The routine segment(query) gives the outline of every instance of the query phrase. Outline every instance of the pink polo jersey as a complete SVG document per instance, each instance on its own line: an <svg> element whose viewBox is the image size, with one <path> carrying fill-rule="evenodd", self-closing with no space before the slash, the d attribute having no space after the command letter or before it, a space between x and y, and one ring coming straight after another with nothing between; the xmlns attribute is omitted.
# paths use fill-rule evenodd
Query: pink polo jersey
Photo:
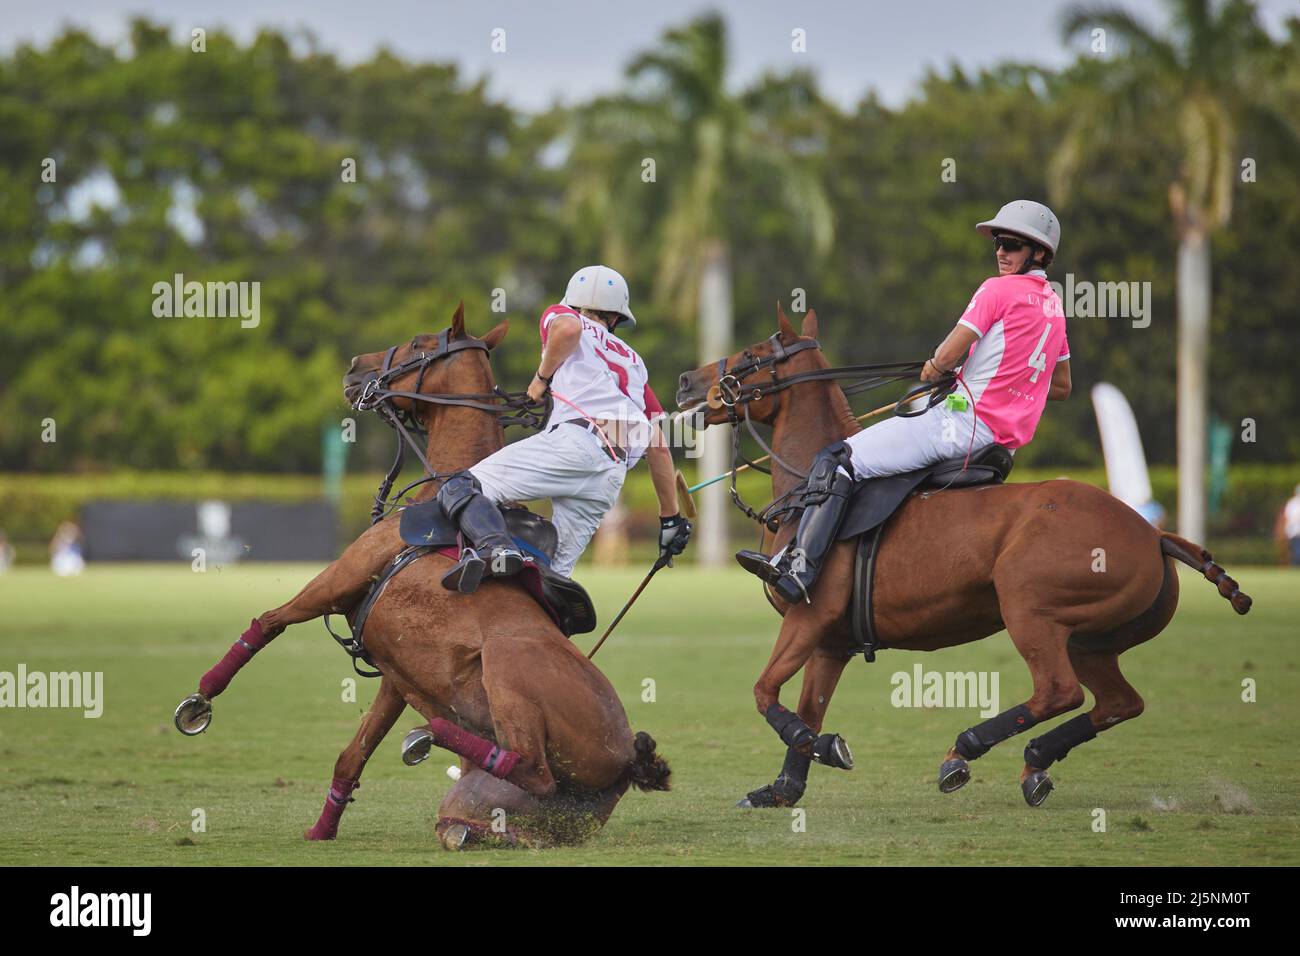
<svg viewBox="0 0 1300 956"><path fill-rule="evenodd" d="M1043 412L1055 364L1070 358L1063 307L1042 270L1036 270L1028 274L989 277L978 289L958 322L979 335L959 373L974 402L975 416L989 427L998 443L1014 449L1031 441Z"/></svg>

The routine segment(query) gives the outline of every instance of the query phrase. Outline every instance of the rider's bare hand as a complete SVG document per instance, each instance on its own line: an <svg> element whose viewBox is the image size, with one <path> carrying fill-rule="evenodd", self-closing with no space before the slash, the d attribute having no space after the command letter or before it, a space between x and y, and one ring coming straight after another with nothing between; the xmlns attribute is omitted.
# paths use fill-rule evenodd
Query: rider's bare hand
<svg viewBox="0 0 1300 956"><path fill-rule="evenodd" d="M937 368L932 360L928 360L923 367L920 377L923 382L931 382L936 381L948 373L941 371Z"/></svg>
<svg viewBox="0 0 1300 956"><path fill-rule="evenodd" d="M540 376L535 375L527 389L527 395L531 401L538 403L542 402L549 388L548 384L541 380Z"/></svg>

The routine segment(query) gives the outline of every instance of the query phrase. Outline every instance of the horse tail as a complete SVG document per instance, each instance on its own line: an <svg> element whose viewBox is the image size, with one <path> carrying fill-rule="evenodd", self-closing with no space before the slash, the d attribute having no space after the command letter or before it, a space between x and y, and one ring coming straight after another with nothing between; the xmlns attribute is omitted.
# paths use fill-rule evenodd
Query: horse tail
<svg viewBox="0 0 1300 956"><path fill-rule="evenodd" d="M626 779L634 786L643 791L670 791L671 768L665 759L656 753L657 742L647 733L639 731L635 734L634 743L635 756L625 772Z"/></svg>
<svg viewBox="0 0 1300 956"><path fill-rule="evenodd" d="M1205 578L1216 586L1221 596L1228 600L1237 613L1243 615L1249 611L1254 601L1240 589L1237 582L1219 565L1214 562L1210 553L1202 547L1186 539L1168 532L1161 531L1160 536L1162 554L1170 556L1202 573Z"/></svg>

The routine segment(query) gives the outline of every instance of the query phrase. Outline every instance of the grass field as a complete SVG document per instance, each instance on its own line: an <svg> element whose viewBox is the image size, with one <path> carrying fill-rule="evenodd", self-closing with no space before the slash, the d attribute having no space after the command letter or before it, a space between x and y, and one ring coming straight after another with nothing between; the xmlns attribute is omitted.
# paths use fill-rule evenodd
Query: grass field
<svg viewBox="0 0 1300 956"><path fill-rule="evenodd" d="M104 671L105 705L98 720L70 710L0 709L0 864L305 864L394 865L687 864L1244 865L1300 863L1300 787L1290 742L1300 710L1297 646L1300 576L1273 569L1228 568L1257 602L1249 617L1239 618L1204 580L1185 574L1179 615L1160 638L1124 656L1125 672L1148 703L1145 715L1083 746L1051 772L1058 788L1041 809L1027 808L1017 785L1024 740L1001 746L973 765L975 780L956 795L941 795L935 784L938 763L957 733L979 719L976 710L894 708L890 675L922 663L928 671L998 671L1003 709L1029 696L1028 674L1006 635L934 654L883 652L873 666L855 660L842 681L826 727L847 737L858 760L852 773L813 767L803 832L795 832L791 811L742 811L733 805L747 790L773 779L783 748L752 706L751 687L772 645L777 620L743 571L661 573L597 658L624 699L633 727L651 732L675 770L673 793L628 794L605 829L579 849L446 853L433 836L434 809L449 785L444 752L414 769L400 764L401 734L419 722L409 710L373 758L335 844L309 844L300 837L318 814L337 754L349 739L378 682L360 680L357 703L341 699L349 662L316 622L293 627L243 672L216 704L214 725L200 738L182 738L171 725L172 709L258 612L287 600L314 570L304 566L247 566L194 574L185 566L100 566L77 579L56 579L43 569L20 568L0 577L0 671ZM586 570L580 573L605 621L632 591L642 572ZM1258 703L1241 702L1245 677L1258 681ZM206 814L206 832L191 832L194 809ZM656 701L641 701L645 678L655 680ZM1093 832L1096 808L1106 811L1106 833ZM783 700L797 700L797 678Z"/></svg>

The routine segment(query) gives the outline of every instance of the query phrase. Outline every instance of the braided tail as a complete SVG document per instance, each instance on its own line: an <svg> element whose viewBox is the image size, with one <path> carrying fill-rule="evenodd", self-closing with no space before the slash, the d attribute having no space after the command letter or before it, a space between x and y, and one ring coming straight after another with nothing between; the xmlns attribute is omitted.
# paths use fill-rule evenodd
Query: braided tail
<svg viewBox="0 0 1300 956"><path fill-rule="evenodd" d="M656 751L657 744L650 735L644 732L636 732L634 742L635 757L625 772L626 777L632 785L643 791L666 791L671 789L670 784L671 770L668 764Z"/></svg>
<svg viewBox="0 0 1300 956"><path fill-rule="evenodd" d="M1240 590L1237 582L1219 565L1214 562L1210 553L1200 546L1181 537L1167 532L1160 532L1162 552L1201 572L1206 579L1216 586L1221 596L1230 601L1235 611L1243 615L1249 611L1253 603L1251 598Z"/></svg>

